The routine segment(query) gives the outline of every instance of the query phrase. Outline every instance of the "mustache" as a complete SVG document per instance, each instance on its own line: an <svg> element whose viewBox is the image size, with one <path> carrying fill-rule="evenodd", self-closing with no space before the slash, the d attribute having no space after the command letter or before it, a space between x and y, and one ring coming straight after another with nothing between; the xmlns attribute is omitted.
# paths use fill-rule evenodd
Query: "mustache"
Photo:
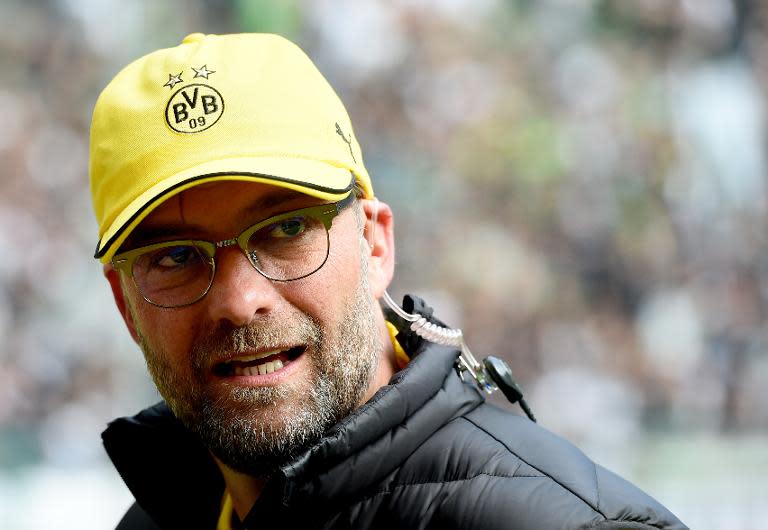
<svg viewBox="0 0 768 530"><path fill-rule="evenodd" d="M288 318L271 317L267 320L262 320L242 326L236 326L227 321L220 322L216 327L196 339L190 351L193 368L198 372L204 370L214 361L221 358L244 353L266 347L294 344L306 344L311 348L319 348L323 341L323 333L321 325L308 315L301 313Z"/></svg>

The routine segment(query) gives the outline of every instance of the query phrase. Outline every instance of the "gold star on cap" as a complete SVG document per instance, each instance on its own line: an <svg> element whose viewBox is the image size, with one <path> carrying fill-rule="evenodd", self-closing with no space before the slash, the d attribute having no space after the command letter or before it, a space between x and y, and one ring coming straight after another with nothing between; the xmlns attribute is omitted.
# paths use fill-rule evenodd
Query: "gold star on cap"
<svg viewBox="0 0 768 530"><path fill-rule="evenodd" d="M201 77L207 79L210 74L215 73L215 71L212 71L207 69L207 65L203 65L202 67L198 68L196 68L192 67L192 69L195 73L194 79L195 78Z"/></svg>
<svg viewBox="0 0 768 530"><path fill-rule="evenodd" d="M162 86L167 86L171 89L173 89L175 85L183 82L182 77L181 79L182 72L179 72L179 73L175 75L169 74L169 80Z"/></svg>

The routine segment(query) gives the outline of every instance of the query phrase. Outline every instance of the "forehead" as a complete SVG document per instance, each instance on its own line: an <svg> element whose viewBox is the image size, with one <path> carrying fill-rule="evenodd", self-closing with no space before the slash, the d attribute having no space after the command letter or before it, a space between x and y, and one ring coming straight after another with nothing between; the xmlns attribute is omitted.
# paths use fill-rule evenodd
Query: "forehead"
<svg viewBox="0 0 768 530"><path fill-rule="evenodd" d="M233 231L240 230L253 223L278 213L324 202L311 196L281 187L266 184L235 181L224 181L204 184L191 188L169 198L150 213L134 230L129 240L135 242L151 239L163 238L167 236L210 237L223 233L223 237L232 237Z"/></svg>

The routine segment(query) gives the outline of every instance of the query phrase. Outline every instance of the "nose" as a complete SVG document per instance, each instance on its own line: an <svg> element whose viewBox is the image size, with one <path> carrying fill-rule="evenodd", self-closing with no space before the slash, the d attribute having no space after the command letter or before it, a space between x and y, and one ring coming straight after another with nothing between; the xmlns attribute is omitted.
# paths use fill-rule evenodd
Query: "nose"
<svg viewBox="0 0 768 530"><path fill-rule="evenodd" d="M273 282L262 275L254 268L237 246L218 249L216 257L216 270L214 279L206 298L209 316L214 323L225 319L235 326L244 326L259 316L269 313L279 301L280 295Z"/></svg>

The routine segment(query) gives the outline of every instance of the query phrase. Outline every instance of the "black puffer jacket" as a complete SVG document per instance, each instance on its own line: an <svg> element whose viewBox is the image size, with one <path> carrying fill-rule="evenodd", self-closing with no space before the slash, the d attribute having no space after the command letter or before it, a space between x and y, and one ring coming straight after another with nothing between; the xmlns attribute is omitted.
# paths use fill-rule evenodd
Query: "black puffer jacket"
<svg viewBox="0 0 768 530"><path fill-rule="evenodd" d="M454 368L457 351L425 343L410 364L358 411L330 430L323 440L300 457L269 484L245 521L249 528L440 529L619 529L686 528L673 514L643 492L593 462L573 446L526 419L488 404L474 387L461 381ZM132 418L116 419L103 434L106 449L137 501L118 527L122 529L157 528L215 528L223 489L222 478L203 447L180 424L161 403Z"/></svg>

